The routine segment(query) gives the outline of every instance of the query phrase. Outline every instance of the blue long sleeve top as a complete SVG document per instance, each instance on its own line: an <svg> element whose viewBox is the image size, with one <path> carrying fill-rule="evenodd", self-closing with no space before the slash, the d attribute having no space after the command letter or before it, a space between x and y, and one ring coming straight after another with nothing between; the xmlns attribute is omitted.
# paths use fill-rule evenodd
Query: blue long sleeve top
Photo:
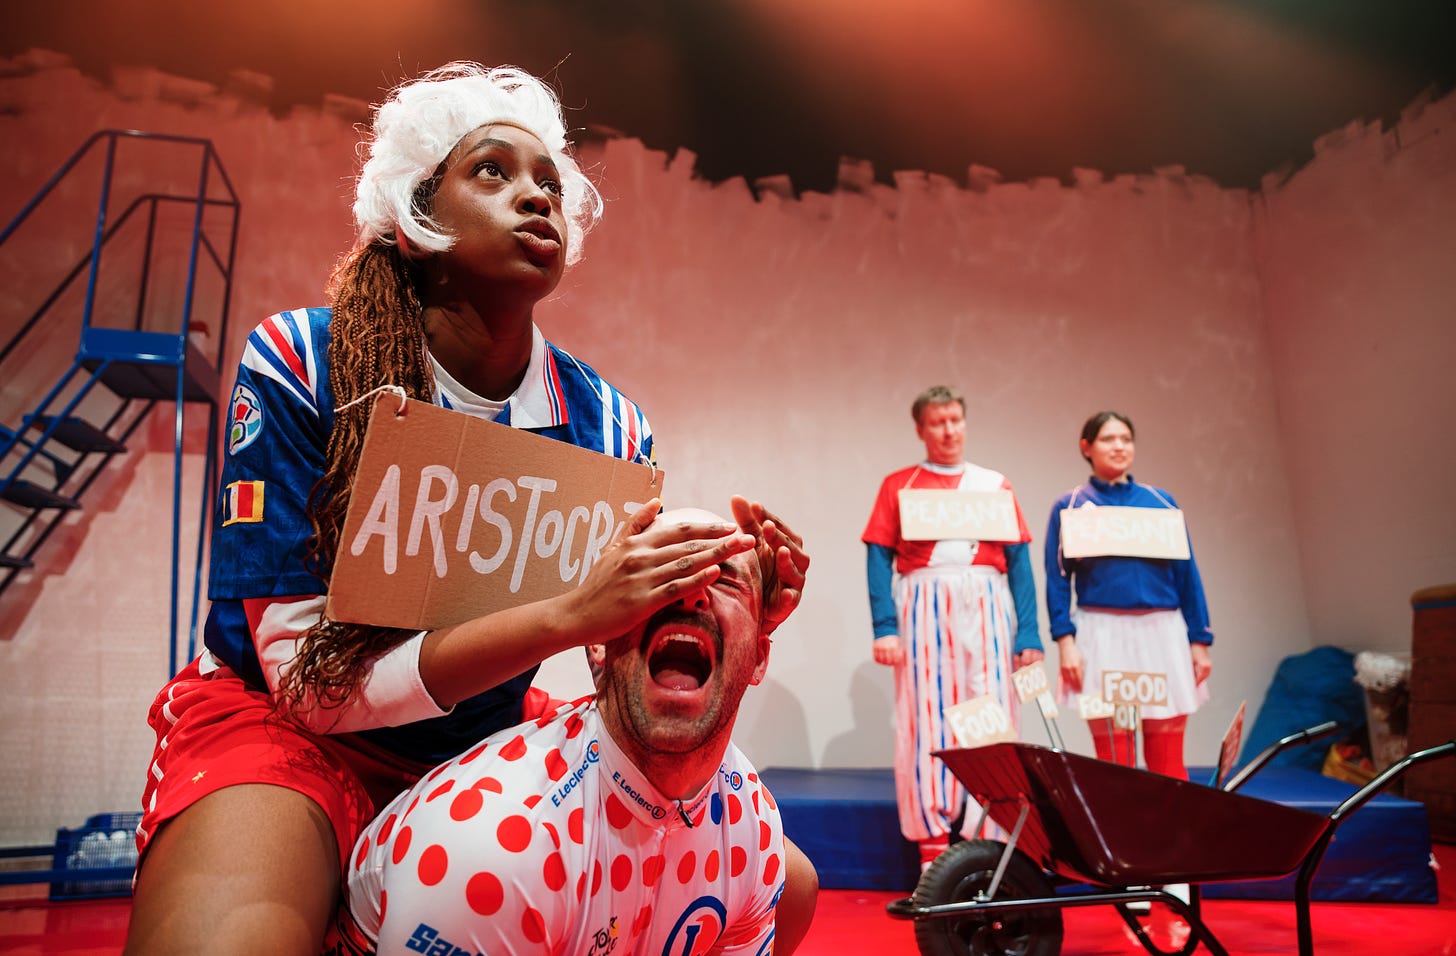
<svg viewBox="0 0 1456 956"><path fill-rule="evenodd" d="M1095 477L1059 498L1051 509L1045 545L1046 601L1052 639L1077 633L1071 618L1071 595L1074 585L1078 607L1130 610L1180 609L1187 626L1190 643L1212 644L1213 638L1201 577L1189 541L1189 559L1177 560L1117 556L1065 559L1061 553L1061 510L1088 502L1101 506L1164 508L1177 506L1170 493L1138 483L1129 476L1128 481L1111 485Z"/></svg>

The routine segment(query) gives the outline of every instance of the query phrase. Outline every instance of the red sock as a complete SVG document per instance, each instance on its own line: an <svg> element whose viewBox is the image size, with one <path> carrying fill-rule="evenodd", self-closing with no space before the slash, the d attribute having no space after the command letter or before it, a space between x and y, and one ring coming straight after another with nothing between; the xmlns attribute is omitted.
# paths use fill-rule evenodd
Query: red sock
<svg viewBox="0 0 1456 956"><path fill-rule="evenodd" d="M1187 781L1188 774L1184 761L1184 737L1181 729L1174 731L1151 731L1145 723L1143 749L1147 768L1153 772Z"/></svg>
<svg viewBox="0 0 1456 956"><path fill-rule="evenodd" d="M1091 725L1092 735L1097 758L1104 761L1117 763L1126 766L1136 765L1135 735L1131 732L1113 728L1109 719L1105 726Z"/></svg>
<svg viewBox="0 0 1456 956"><path fill-rule="evenodd" d="M943 835L919 841L920 858L922 870L926 867L948 848L949 842L949 835Z"/></svg>

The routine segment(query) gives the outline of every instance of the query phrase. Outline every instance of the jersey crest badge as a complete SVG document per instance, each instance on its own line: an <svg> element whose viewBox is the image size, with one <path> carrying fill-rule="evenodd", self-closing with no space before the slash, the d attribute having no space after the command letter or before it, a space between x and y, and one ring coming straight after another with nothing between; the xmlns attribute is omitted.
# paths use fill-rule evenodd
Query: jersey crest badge
<svg viewBox="0 0 1456 956"><path fill-rule="evenodd" d="M261 432L263 421L261 404L253 391L239 382L233 391L228 414L228 454L234 455L254 441Z"/></svg>

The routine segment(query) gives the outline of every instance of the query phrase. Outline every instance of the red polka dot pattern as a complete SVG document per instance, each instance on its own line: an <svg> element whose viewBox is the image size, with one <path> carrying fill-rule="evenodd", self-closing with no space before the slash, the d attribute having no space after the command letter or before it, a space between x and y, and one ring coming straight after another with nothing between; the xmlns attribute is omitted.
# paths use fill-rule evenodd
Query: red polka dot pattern
<svg viewBox="0 0 1456 956"><path fill-rule="evenodd" d="M648 887L655 886L665 867L665 858L660 854L649 858L642 863L642 876L644 885Z"/></svg>
<svg viewBox="0 0 1456 956"><path fill-rule="evenodd" d="M740 846L735 846L731 848L730 857L730 876L736 878L742 874L747 864L747 854L745 849Z"/></svg>
<svg viewBox="0 0 1456 956"><path fill-rule="evenodd" d="M412 838L412 832L410 827L406 826L401 828L393 843L392 860L396 865L401 863L407 855Z"/></svg>
<svg viewBox="0 0 1456 956"><path fill-rule="evenodd" d="M584 813L583 809L579 807L572 811L568 818L568 834L573 842L581 844L584 838Z"/></svg>
<svg viewBox="0 0 1456 956"><path fill-rule="evenodd" d="M611 865L611 882L614 890L620 893L625 890L631 881L633 869L631 859L624 854L616 856Z"/></svg>
<svg viewBox="0 0 1456 956"><path fill-rule="evenodd" d="M545 920L541 913L533 908L528 908L523 915L521 927L523 937L530 942L539 944L545 940Z"/></svg>
<svg viewBox="0 0 1456 956"><path fill-rule="evenodd" d="M678 879L680 883L685 885L692 880L696 867L696 859L695 854L692 850L688 850L680 860L678 865L677 872Z"/></svg>
<svg viewBox="0 0 1456 956"><path fill-rule="evenodd" d="M609 794L605 801L605 809L608 822L612 828L620 830L628 826L631 821L631 813L614 794Z"/></svg>
<svg viewBox="0 0 1456 956"><path fill-rule="evenodd" d="M501 821L497 829L497 838L501 847L512 853L520 853L526 850L530 844L532 833L531 824L526 817L519 815L513 815Z"/></svg>
<svg viewBox="0 0 1456 956"><path fill-rule="evenodd" d="M567 874L565 863L560 853L552 853L546 860L543 870L543 877L546 887L553 892L560 892L566 884Z"/></svg>
<svg viewBox="0 0 1456 956"><path fill-rule="evenodd" d="M421 853L417 868L417 872L421 883L427 886L437 885L445 877L448 867L448 856L444 847L438 844L432 844Z"/></svg>
<svg viewBox="0 0 1456 956"><path fill-rule="evenodd" d="M387 915L388 905L388 895L386 891L381 890L380 901L380 921L383 922Z"/></svg>
<svg viewBox="0 0 1456 956"><path fill-rule="evenodd" d="M700 828L682 828L670 800L665 821L650 821L612 781L611 771L621 769L628 785L653 797L628 766L617 767L616 752L596 745L605 733L595 712L561 709L539 730L511 731L504 746L479 744L417 785L406 813L390 813L361 839L352 864L361 871L384 858L394 860L387 884L393 894L394 921L413 921L426 912L456 913L454 927L465 927L473 919L490 940L514 940L515 946L560 946L556 933L574 934L603 927L608 906L628 952L662 944L676 917L702 895L723 896L730 926L750 914L761 914L786 870L776 824L758 818L777 804L756 774L737 775L731 761L724 766L732 782L749 782L738 791L720 783L687 811ZM561 786L579 764L591 775ZM480 765L473 773L458 769L473 762ZM440 922L441 938L456 939ZM389 900L381 894L377 904L382 909Z"/></svg>
<svg viewBox="0 0 1456 956"><path fill-rule="evenodd" d="M504 901L504 888L501 882L493 873L481 872L471 877L466 886L466 900L471 910L481 916L493 916L499 911Z"/></svg>
<svg viewBox="0 0 1456 956"><path fill-rule="evenodd" d="M450 805L450 817L457 822L462 822L475 816L482 808L484 800L480 790L472 788L463 791L457 795Z"/></svg>

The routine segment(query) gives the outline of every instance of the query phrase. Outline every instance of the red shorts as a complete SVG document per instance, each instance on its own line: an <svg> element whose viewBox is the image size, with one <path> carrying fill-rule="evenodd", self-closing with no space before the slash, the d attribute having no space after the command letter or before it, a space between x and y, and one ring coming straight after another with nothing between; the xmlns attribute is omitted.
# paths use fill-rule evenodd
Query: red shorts
<svg viewBox="0 0 1456 956"><path fill-rule="evenodd" d="M143 817L136 836L141 855L159 827L203 797L226 787L244 784L272 784L309 796L326 814L334 829L343 872L357 836L386 802L416 782L429 767L369 744L352 734L317 735L276 714L271 696L251 688L225 665L203 675L196 660L160 691L147 718L158 739L143 796Z"/></svg>

